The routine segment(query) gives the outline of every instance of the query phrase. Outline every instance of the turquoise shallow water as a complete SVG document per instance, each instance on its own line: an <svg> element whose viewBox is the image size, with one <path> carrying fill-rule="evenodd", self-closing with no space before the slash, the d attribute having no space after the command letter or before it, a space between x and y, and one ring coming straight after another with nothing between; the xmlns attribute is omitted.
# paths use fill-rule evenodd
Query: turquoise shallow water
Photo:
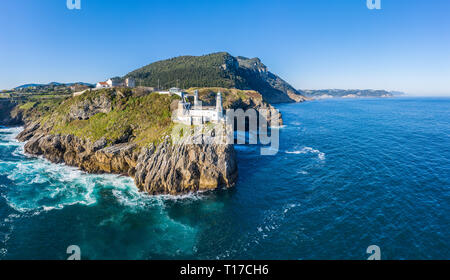
<svg viewBox="0 0 450 280"><path fill-rule="evenodd" d="M366 249L370 245L379 245L384 259L450 259L450 99L396 98L391 99L328 100L278 106L282 112L286 126L280 130L280 152L274 156L260 156L258 146L237 146L239 171L239 180L235 190L182 197L151 197L137 192L131 179L112 175L89 175L70 167L52 164L43 159L23 155L23 144L13 140L20 128L0 128L0 259L65 259L68 245L79 245L83 259L355 259L367 259Z"/></svg>

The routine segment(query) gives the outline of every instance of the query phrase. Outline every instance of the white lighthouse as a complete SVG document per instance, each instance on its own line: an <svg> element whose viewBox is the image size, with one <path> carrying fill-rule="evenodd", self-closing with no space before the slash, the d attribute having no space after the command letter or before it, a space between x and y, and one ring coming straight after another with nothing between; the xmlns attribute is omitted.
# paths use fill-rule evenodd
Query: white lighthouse
<svg viewBox="0 0 450 280"><path fill-rule="evenodd" d="M216 107L217 115L218 119L222 119L223 117L223 110L222 99L221 92L218 92L217 94Z"/></svg>
<svg viewBox="0 0 450 280"><path fill-rule="evenodd" d="M194 107L200 106L199 100L198 97L198 90L195 90L194 93Z"/></svg>
<svg viewBox="0 0 450 280"><path fill-rule="evenodd" d="M223 115L223 109L221 92L217 93L216 106L202 106L201 102L198 98L198 91L194 91L194 107L186 100L184 93L181 94L181 99L178 104L178 108L176 116L173 120L176 122L181 123L188 125L202 125L210 122L213 123L220 123L225 122Z"/></svg>

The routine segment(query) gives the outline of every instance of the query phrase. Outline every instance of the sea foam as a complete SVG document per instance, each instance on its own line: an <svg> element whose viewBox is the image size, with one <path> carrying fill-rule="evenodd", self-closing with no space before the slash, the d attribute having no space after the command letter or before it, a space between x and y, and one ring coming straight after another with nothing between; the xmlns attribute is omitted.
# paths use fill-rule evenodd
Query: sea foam
<svg viewBox="0 0 450 280"><path fill-rule="evenodd" d="M325 154L319 150L309 147L305 147L300 150L291 151L287 151L284 153L289 154L316 154L318 158L318 159L322 161L326 159Z"/></svg>

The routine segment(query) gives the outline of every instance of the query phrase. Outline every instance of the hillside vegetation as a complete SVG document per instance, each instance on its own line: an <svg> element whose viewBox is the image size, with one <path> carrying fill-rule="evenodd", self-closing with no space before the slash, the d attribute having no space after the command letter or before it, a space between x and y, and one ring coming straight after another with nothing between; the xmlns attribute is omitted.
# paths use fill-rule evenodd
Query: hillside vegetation
<svg viewBox="0 0 450 280"><path fill-rule="evenodd" d="M210 87L233 88L244 90L254 90L260 92L265 100L271 103L303 101L304 99L293 87L276 75L268 71L267 67L257 58L250 59L243 57L234 57L225 52L221 52L202 56L183 56L156 62L136 70L124 76L136 79L138 85L152 87L160 87L165 89L177 86L182 88L201 87Z"/></svg>
<svg viewBox="0 0 450 280"><path fill-rule="evenodd" d="M132 142L142 146L157 142L169 131L172 124L171 119L171 111L170 106L173 100L179 98L175 96L161 95L155 93L138 96L130 89L102 89L104 90L90 91L80 96L74 97L67 100L55 109L54 113L42 119L46 126L50 128L50 133L54 134L71 135L94 142L103 139L112 144L127 142Z"/></svg>
<svg viewBox="0 0 450 280"><path fill-rule="evenodd" d="M136 79L138 85L157 87L159 82L161 88L166 89L177 86L184 88L195 87L209 87L207 86L230 88L235 87L243 82L240 77L231 71L224 70L222 67L226 62L227 58L227 54L223 53L219 53L199 57L191 56L183 56L156 62L129 73L126 77L132 77Z"/></svg>

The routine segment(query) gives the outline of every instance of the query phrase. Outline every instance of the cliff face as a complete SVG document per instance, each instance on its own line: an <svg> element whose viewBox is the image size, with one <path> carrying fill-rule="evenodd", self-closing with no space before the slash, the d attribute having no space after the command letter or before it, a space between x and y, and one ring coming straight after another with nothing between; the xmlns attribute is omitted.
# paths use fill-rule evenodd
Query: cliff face
<svg viewBox="0 0 450 280"><path fill-rule="evenodd" d="M299 92L288 83L275 74L269 71L267 67L263 64L259 58L253 58L251 59L239 56L236 59L238 67L237 70L240 75L245 78L247 85L246 87L256 90L262 94L267 102L274 103L301 102L307 100Z"/></svg>
<svg viewBox="0 0 450 280"><path fill-rule="evenodd" d="M212 190L222 187L232 187L237 177L237 168L234 149L233 145L203 144L181 144L173 145L166 141L156 148L144 149L139 156L136 168L135 179L136 185L142 190L152 194L166 193L171 194L176 194Z"/></svg>
<svg viewBox="0 0 450 280"><path fill-rule="evenodd" d="M8 99L3 99L5 100L0 99L0 124L4 125L11 126L23 125L22 116L22 115L21 111L17 109L17 103L14 102Z"/></svg>
<svg viewBox="0 0 450 280"><path fill-rule="evenodd" d="M125 143L107 146L106 141L102 139L93 143L89 141L70 135L50 135L44 130L40 129L39 124L31 124L17 138L22 141L28 141L25 146L25 152L34 155L41 155L55 163L65 163L79 168L90 173L113 173L127 175L133 177L138 188L150 194L170 194L175 195L233 187L237 176L237 168L234 149L232 145L193 144L171 144L168 138L158 145L141 148L132 143Z"/></svg>

